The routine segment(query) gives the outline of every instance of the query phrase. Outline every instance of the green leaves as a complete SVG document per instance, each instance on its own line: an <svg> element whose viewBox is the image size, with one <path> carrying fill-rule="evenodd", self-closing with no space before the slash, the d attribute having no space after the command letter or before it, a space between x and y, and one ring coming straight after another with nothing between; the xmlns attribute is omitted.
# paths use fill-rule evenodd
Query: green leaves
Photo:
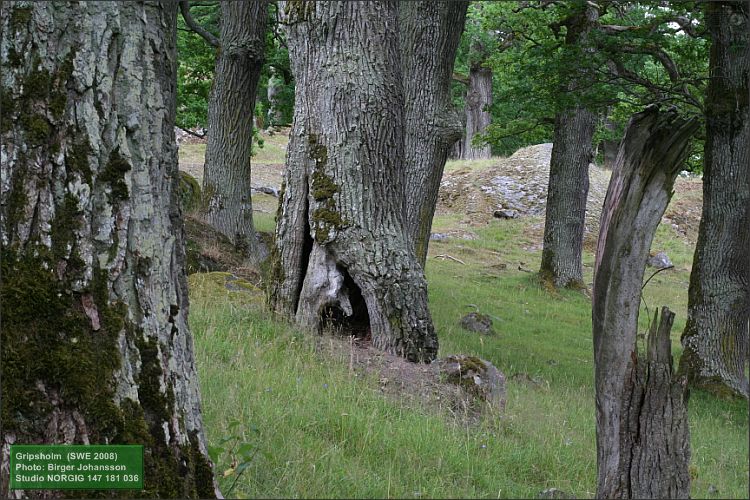
<svg viewBox="0 0 750 500"><path fill-rule="evenodd" d="M232 491L243 472L250 466L259 449L249 442L243 440L246 432L242 431L240 420L233 419L229 422L227 430L230 434L222 438L216 446L208 446L208 453L218 472L218 478L221 489L227 497ZM251 424L246 430L258 435L261 431ZM222 483L229 482L228 478L232 478L229 485Z"/></svg>

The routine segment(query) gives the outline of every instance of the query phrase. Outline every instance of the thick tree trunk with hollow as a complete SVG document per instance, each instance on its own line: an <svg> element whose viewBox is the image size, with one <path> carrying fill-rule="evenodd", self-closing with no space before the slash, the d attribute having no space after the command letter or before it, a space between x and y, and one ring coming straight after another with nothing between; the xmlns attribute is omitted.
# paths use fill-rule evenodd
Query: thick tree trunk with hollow
<svg viewBox="0 0 750 500"><path fill-rule="evenodd" d="M688 321L681 340L684 348L679 370L687 374L691 384L716 389L728 389L747 398L750 392L747 374L750 355L750 230L750 43L749 8L747 2L708 2L706 19L713 41L710 56L710 77L706 105L706 138L704 162L703 207L689 290Z"/></svg>
<svg viewBox="0 0 750 500"><path fill-rule="evenodd" d="M217 493L204 435L192 337L188 327L188 303L182 220L177 199L178 175L174 130L176 74L176 2L3 2L0 6L2 115L0 119L2 278L0 301L2 308L2 457L0 497L24 493L8 491L8 453L10 444L144 444L144 495L151 497L211 497Z"/></svg>
<svg viewBox="0 0 750 500"><path fill-rule="evenodd" d="M268 5L267 0L221 2L222 23L215 76L208 105L208 135L203 183L203 190L205 198L205 217L208 223L229 238L251 261L258 262L265 257L265 251L258 239L254 228L251 192L251 150L255 99L264 58Z"/></svg>
<svg viewBox="0 0 750 500"><path fill-rule="evenodd" d="M428 309L426 281L403 223L404 175L403 162L404 101L399 60L397 2L327 2L297 1L283 3L292 66L297 86L294 123L288 150L284 187L279 209L271 297L274 307L308 326L319 324L328 315L343 317L347 311L342 297L348 297L353 314L368 324L374 347L417 361L430 361L437 353L437 339ZM333 300L321 300L319 294L324 291Z"/></svg>
<svg viewBox="0 0 750 500"><path fill-rule="evenodd" d="M440 184L449 149L461 136L462 124L457 112L452 107L450 92L454 61L464 24L468 2L436 2L428 0L416 2L404 2L399 5L399 22L402 74L405 98L405 136L404 163L406 174L406 189L404 205L406 227L414 244L417 256L423 267L426 259L430 232Z"/></svg>
<svg viewBox="0 0 750 500"><path fill-rule="evenodd" d="M622 142L604 204L596 258L592 312L594 340L598 475L597 498L687 498L689 494L688 462L689 458L685 380L673 376L669 337L673 314L664 308L660 325L655 317L646 360L639 358L636 342L642 282L649 250L657 227L671 197L674 181L688 153L688 142L698 126L696 122L679 119L674 111L661 112L653 105L631 119Z"/></svg>
<svg viewBox="0 0 750 500"><path fill-rule="evenodd" d="M547 280L557 287L584 287L582 271L582 255L586 207L589 185L589 165L593 158L592 140L595 129L596 116L586 108L578 107L558 114L555 120L553 148L551 156L542 257L540 272L542 279Z"/></svg>

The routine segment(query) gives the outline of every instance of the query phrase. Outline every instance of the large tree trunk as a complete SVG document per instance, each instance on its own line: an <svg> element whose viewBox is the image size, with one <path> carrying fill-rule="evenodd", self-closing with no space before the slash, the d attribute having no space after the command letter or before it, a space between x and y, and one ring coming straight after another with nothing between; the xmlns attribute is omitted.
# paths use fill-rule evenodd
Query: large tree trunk
<svg viewBox="0 0 750 500"><path fill-rule="evenodd" d="M657 227L671 197L675 178L688 152L688 143L697 126L696 122L680 120L673 111L661 112L653 105L632 118L623 139L605 200L596 257L592 311L594 341L598 472L597 498L687 498L689 494L689 445L686 409L686 381L673 376L669 334L674 315L664 308L660 324L654 317L646 359L639 358L636 340L642 281L649 250Z"/></svg>
<svg viewBox="0 0 750 500"><path fill-rule="evenodd" d="M586 205L589 186L589 165L593 158L592 140L595 129L596 117L592 112L584 108L577 107L557 114L555 121L553 149L551 156L542 257L540 272L542 279L547 280L557 287L584 287L582 273L582 256Z"/></svg>
<svg viewBox="0 0 750 500"><path fill-rule="evenodd" d="M264 57L268 5L266 0L221 2L222 18L220 40L215 75L208 106L208 136L203 184L203 191L206 198L205 217L208 223L232 240L251 261L258 262L265 257L265 251L258 239L254 228L251 192L251 150L255 99Z"/></svg>
<svg viewBox="0 0 750 500"><path fill-rule="evenodd" d="M750 90L750 34L748 2L708 2L706 21L713 39L710 55L710 77L706 105L706 138L704 162L703 207L689 290L688 320L682 339L684 350L680 363L680 371L687 374L692 384L712 388L728 387L731 391L748 397L750 390L747 374L750 351L750 223L750 108L748 101Z"/></svg>
<svg viewBox="0 0 750 500"><path fill-rule="evenodd" d="M176 72L176 2L140 2L0 3L2 71L1 165L2 265L2 460L0 496L7 497L9 444L144 444L145 497L208 497L217 494L204 437L192 339L188 326L188 303L182 221L177 199L178 175L174 132Z"/></svg>
<svg viewBox="0 0 750 500"><path fill-rule="evenodd" d="M492 103L492 70L478 63L471 66L469 74L469 86L465 100L465 118L466 124L465 135L460 146L461 158L469 160L480 159L489 159L491 155L491 149L490 145L476 146L473 143L475 136L483 134L491 121L489 109Z"/></svg>
<svg viewBox="0 0 750 500"><path fill-rule="evenodd" d="M406 190L404 204L406 226L414 244L417 257L423 266L426 259L430 233L439 187L449 148L462 136L462 122L451 104L450 91L454 61L463 28L468 2L436 2L428 0L424 1L400 3L399 8L399 21L402 74L405 97L405 137L404 164L406 172Z"/></svg>
<svg viewBox="0 0 750 500"><path fill-rule="evenodd" d="M586 204L589 186L589 165L593 159L593 139L596 123L596 115L584 106L577 105L558 112L555 118L553 148L551 157L540 277L556 287L585 287L582 276L582 253ZM563 23L567 28L565 43L571 49L580 47L587 51L593 50L588 46L589 33L599 17L598 6L576 2L576 9ZM565 92L575 94L592 77L590 70L580 69L572 80L565 85Z"/></svg>
<svg viewBox="0 0 750 500"><path fill-rule="evenodd" d="M404 179L403 160L404 102L399 61L397 2L325 2L284 2L291 61L296 82L295 115L288 152L284 193L280 201L271 299L274 306L308 326L319 325L329 313L339 318L349 311L342 297L348 297L353 317L368 323L374 347L414 360L429 361L437 355L437 340L428 308L426 282L403 222Z"/></svg>

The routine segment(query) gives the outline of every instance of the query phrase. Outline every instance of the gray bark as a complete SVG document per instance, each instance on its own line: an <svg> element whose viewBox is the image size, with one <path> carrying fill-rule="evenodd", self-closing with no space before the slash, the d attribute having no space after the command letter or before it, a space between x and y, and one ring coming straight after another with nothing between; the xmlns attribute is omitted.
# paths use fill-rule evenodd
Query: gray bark
<svg viewBox="0 0 750 500"><path fill-rule="evenodd" d="M542 257L540 272L542 278L551 282L556 287L584 287L582 273L582 257L586 204L589 186L589 165L593 158L592 143L596 119L595 115L585 108L578 107L558 114L555 121L553 147L551 156Z"/></svg>
<svg viewBox="0 0 750 500"><path fill-rule="evenodd" d="M203 184L203 191L206 198L205 218L208 223L230 239L252 262L259 262L267 255L254 230L251 191L251 148L255 99L264 57L268 5L267 0L251 0L238 2L222 2L221 45L218 52L215 75L208 106L208 136Z"/></svg>
<svg viewBox="0 0 750 500"><path fill-rule="evenodd" d="M492 71L488 68L478 65L471 68L469 74L470 84L466 99L466 136L462 154L462 159L489 159L491 155L491 149L489 145L475 146L474 141L475 137L484 133L491 120L489 109L492 103Z"/></svg>
<svg viewBox="0 0 750 500"><path fill-rule="evenodd" d="M397 2L283 2L292 67L296 82L295 113L287 159L287 166L277 222L276 245L270 298L274 308L294 318L301 304L325 304L309 294L320 286L303 286L303 282L319 274L336 283L350 282L355 289L350 294L352 307L354 316L364 316L368 322L374 347L417 361L430 361L437 353L437 340L428 308L426 282L403 221L404 178L403 159L404 102L399 61ZM320 322L327 311L305 311L302 324L312 325ZM309 258L314 242L326 258ZM344 279L333 276L338 271Z"/></svg>
<svg viewBox="0 0 750 500"><path fill-rule="evenodd" d="M206 448L192 338L188 325L188 302L182 221L179 209L177 157L174 133L176 72L176 2L156 2L3 2L0 6L0 40L2 108L0 119L0 202L2 257L2 364L2 465L0 469L0 497L25 495L22 491L8 492L8 453L10 444L143 444L145 448L145 497L209 497L217 494Z"/></svg>
<svg viewBox="0 0 750 500"><path fill-rule="evenodd" d="M491 155L491 149L490 145L478 146L473 146L475 136L483 134L491 122L491 117L489 109L492 103L492 73L491 69L484 67L480 62L470 67L469 80L469 86L465 99L465 135L457 149L460 151L460 158L468 160L481 159L489 159Z"/></svg>
<svg viewBox="0 0 750 500"><path fill-rule="evenodd" d="M584 287L582 276L582 256L585 214L589 185L589 165L593 159L593 139L596 123L596 115L584 106L577 105L557 113L555 119L553 149L551 157L541 266L540 271L541 278L557 287ZM589 4L577 3L578 9L562 23L567 26L565 45L587 47L589 33L599 17L598 8ZM566 92L578 93L580 85L584 85L591 76L587 70L580 70L566 86Z"/></svg>
<svg viewBox="0 0 750 500"><path fill-rule="evenodd" d="M689 289L688 321L682 339L684 350L680 363L680 370L688 375L692 385L732 391L747 398L750 390L747 374L750 351L750 201L750 108L748 102L750 91L750 33L748 3L739 2L714 2L707 4L706 20L713 40L710 56L710 77L706 102L706 139L704 160L703 209Z"/></svg>
<svg viewBox="0 0 750 500"><path fill-rule="evenodd" d="M402 73L405 98L405 135L404 164L406 172L406 190L404 204L406 226L414 244L417 257L423 267L426 260L429 238L439 187L449 148L462 136L462 122L451 104L450 89L454 61L464 24L468 2L445 2L422 1L401 3L399 7L399 18Z"/></svg>
<svg viewBox="0 0 750 500"><path fill-rule="evenodd" d="M675 178L688 152L688 143L697 126L697 122L678 119L674 111L660 112L657 107L651 106L631 119L622 142L604 204L596 257L592 310L594 345L597 434L598 498L666 498L685 497L689 495L687 421L685 406L685 380L672 376L669 334L673 315L665 309L659 327L655 317L646 361L638 358L636 339L643 275L654 234L671 196Z"/></svg>

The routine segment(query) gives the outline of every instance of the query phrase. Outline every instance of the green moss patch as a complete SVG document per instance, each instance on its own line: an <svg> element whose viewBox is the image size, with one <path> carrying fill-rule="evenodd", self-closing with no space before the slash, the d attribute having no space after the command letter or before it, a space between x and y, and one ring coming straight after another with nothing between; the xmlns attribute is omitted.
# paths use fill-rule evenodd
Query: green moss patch
<svg viewBox="0 0 750 500"><path fill-rule="evenodd" d="M32 17L32 7L14 7L11 12L10 21L10 25L13 30L18 30L26 26Z"/></svg>
<svg viewBox="0 0 750 500"><path fill-rule="evenodd" d="M125 158L120 155L119 150L115 149L111 153L108 161L104 168L98 176L101 181L110 185L111 191L110 196L113 203L129 199L129 191L124 177L127 172L131 170L131 166Z"/></svg>
<svg viewBox="0 0 750 500"><path fill-rule="evenodd" d="M57 393L63 407L78 408L88 425L89 436L92 442L104 442L115 434L121 419L113 400L112 380L114 371L121 366L117 342L121 322L110 322L107 312L111 308L107 303L94 302L102 318L100 330L94 331L90 320L83 310L81 294L66 289L44 265L42 257L22 256L5 249L2 255L2 284L0 294L3 306L2 351L2 375L3 393L2 420L6 431L15 430L20 440L44 435L47 418L52 409L48 396L41 392L39 382L43 384L45 391Z"/></svg>

